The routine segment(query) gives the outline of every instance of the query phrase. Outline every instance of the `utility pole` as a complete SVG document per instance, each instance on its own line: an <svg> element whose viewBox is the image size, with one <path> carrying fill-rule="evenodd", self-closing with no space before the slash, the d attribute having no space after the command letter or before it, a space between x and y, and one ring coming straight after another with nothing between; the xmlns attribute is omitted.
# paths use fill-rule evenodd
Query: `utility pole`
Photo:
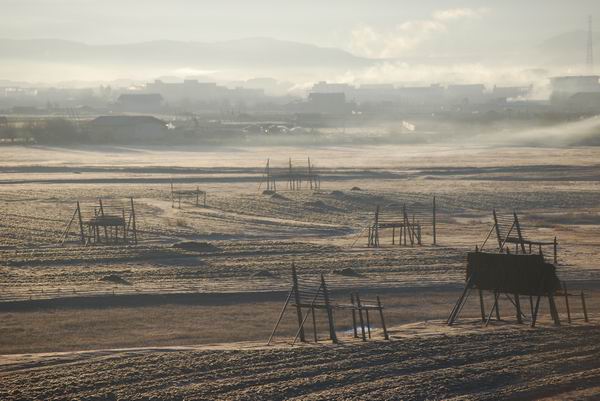
<svg viewBox="0 0 600 401"><path fill-rule="evenodd" d="M591 14L588 18L588 33L587 44L586 65L590 74L594 74L594 60L593 37L593 32L592 17Z"/></svg>

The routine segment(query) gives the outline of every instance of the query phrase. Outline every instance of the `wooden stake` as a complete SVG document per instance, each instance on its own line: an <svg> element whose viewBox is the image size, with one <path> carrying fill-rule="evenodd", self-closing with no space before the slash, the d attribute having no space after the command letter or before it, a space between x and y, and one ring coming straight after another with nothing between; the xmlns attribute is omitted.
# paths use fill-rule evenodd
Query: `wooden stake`
<svg viewBox="0 0 600 401"><path fill-rule="evenodd" d="M523 323L522 319L522 315L520 303L520 298L519 294L515 293L514 296L515 304L517 315L517 320L518 324L522 324Z"/></svg>
<svg viewBox="0 0 600 401"><path fill-rule="evenodd" d="M337 343L338 342L335 330L332 307L330 305L328 292L326 284L324 279L324 275L321 273L321 283L324 295L324 300L327 312L330 333L330 337L333 343Z"/></svg>
<svg viewBox="0 0 600 401"><path fill-rule="evenodd" d="M480 304L480 309L482 320L482 322L485 322L486 319L485 308L483 297L483 293L481 289L478 289Z"/></svg>
<svg viewBox="0 0 600 401"><path fill-rule="evenodd" d="M136 221L136 217L133 197L130 197L131 212L132 218L132 222L133 236L134 244L138 245L138 239Z"/></svg>
<svg viewBox="0 0 600 401"><path fill-rule="evenodd" d="M361 331L362 341L366 341L366 336L364 324L362 311L362 307L359 294L357 292L355 295L357 302L359 317L361 327Z"/></svg>
<svg viewBox="0 0 600 401"><path fill-rule="evenodd" d="M584 320L585 322L589 322L588 316L585 299L585 295L583 291L581 293L581 298L584 315Z"/></svg>
<svg viewBox="0 0 600 401"><path fill-rule="evenodd" d="M387 340L389 340L389 336L388 335L383 312L383 307L380 300L379 296L376 297L377 300L378 308L380 315L380 317L384 334L384 338Z"/></svg>
<svg viewBox="0 0 600 401"><path fill-rule="evenodd" d="M437 243L436 228L436 198L437 197L433 196L433 203L432 212L433 216L432 216L433 236L433 245L436 245Z"/></svg>
<svg viewBox="0 0 600 401"><path fill-rule="evenodd" d="M568 294L567 290L567 286L565 282L563 282L563 290L565 298L565 301L567 313L567 320L570 325L572 321L571 320L570 308Z"/></svg>
<svg viewBox="0 0 600 401"><path fill-rule="evenodd" d="M267 345L270 345L271 342L280 323L291 298L291 296L294 290L293 286L287 296L287 297L285 302L278 319L272 332L268 340Z"/></svg>
<svg viewBox="0 0 600 401"><path fill-rule="evenodd" d="M80 229L81 241L84 246L86 243L85 235L83 227L83 223L81 214L81 210L79 201L77 201L77 207L76 212L77 212Z"/></svg>
<svg viewBox="0 0 600 401"><path fill-rule="evenodd" d="M301 342L306 342L304 332L302 325L302 313L300 305L301 301L298 286L298 281L296 269L294 263L292 263L292 277L294 293L294 298L296 306L297 317L299 328L299 334Z"/></svg>
<svg viewBox="0 0 600 401"><path fill-rule="evenodd" d="M358 338L358 336L356 324L356 314L355 307L354 294L351 293L350 298L351 296L352 312L353 332L354 338Z"/></svg>

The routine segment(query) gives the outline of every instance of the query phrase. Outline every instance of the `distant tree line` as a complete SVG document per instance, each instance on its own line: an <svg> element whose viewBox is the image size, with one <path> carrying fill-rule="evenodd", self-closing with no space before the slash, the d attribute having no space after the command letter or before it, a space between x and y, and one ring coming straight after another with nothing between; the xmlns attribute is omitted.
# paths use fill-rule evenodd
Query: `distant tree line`
<svg viewBox="0 0 600 401"><path fill-rule="evenodd" d="M30 142L42 144L62 145L77 144L85 143L89 142L89 136L81 130L72 122L63 118L53 118L24 122L17 124L10 123L0 118L0 139L3 144Z"/></svg>

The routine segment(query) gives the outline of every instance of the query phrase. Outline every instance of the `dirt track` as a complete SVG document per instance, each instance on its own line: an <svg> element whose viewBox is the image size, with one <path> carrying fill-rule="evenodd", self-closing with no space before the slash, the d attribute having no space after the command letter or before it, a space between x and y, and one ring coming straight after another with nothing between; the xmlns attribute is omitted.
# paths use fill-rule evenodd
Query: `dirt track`
<svg viewBox="0 0 600 401"><path fill-rule="evenodd" d="M338 346L275 347L269 349L236 345L204 349L162 349L94 352L28 359L0 367L0 378L4 385L0 390L0 399L7 400L117 400L281 399L453 399L528 399L546 396L592 398L600 380L600 326L590 326L530 329L507 327L480 329L472 325L448 331L439 324L396 328L393 342L375 341L362 344L354 342Z"/></svg>

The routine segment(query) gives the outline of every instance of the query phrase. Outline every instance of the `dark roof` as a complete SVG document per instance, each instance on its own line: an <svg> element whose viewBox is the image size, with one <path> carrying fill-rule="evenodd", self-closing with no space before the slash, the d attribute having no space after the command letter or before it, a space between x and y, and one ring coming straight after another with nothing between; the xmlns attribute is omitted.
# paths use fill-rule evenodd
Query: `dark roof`
<svg viewBox="0 0 600 401"><path fill-rule="evenodd" d="M92 124L97 125L123 126L127 126L139 124L155 124L163 127L167 124L164 121L152 116L138 116L118 115L113 116L102 116L98 117L91 121Z"/></svg>

